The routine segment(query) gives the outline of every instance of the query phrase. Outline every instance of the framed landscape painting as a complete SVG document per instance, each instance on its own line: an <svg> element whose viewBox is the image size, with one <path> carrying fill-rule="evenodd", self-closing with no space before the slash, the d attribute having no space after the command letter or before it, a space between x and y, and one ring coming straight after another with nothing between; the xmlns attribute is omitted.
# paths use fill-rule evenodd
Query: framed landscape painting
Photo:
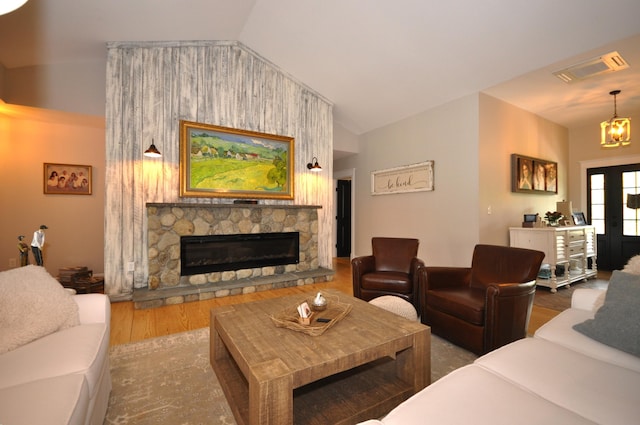
<svg viewBox="0 0 640 425"><path fill-rule="evenodd" d="M44 172L43 179L43 190L44 194L90 195L92 194L92 166L86 165L43 163Z"/></svg>
<svg viewBox="0 0 640 425"><path fill-rule="evenodd" d="M180 197L214 197L268 199L294 199L294 138L236 129L180 120Z"/></svg>

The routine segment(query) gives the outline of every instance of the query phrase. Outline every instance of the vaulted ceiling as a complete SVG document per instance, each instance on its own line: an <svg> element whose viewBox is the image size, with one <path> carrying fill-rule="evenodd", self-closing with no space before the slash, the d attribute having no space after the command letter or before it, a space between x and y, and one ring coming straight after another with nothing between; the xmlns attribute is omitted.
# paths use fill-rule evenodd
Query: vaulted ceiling
<svg viewBox="0 0 640 425"><path fill-rule="evenodd" d="M482 91L567 127L595 124L612 115L613 105L609 91L619 88L618 107L620 115L638 115L640 108L640 0L630 0L328 0L30 0L25 6L0 18L0 62L8 69L48 64L106 60L106 41L238 40L334 103L335 120L357 135L464 96ZM631 65L628 69L569 84L560 81L551 72L615 50Z"/></svg>

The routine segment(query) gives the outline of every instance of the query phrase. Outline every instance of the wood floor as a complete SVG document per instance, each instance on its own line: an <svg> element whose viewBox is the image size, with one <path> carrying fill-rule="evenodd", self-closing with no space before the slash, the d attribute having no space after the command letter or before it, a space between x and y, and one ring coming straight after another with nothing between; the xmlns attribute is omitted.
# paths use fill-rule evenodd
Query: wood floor
<svg viewBox="0 0 640 425"><path fill-rule="evenodd" d="M219 306L247 302L293 294L326 289L337 289L352 296L351 272L349 260L340 258L333 261L333 267L336 272L333 281L329 282L297 287L257 292L252 294L224 297L204 301L187 303L143 310L135 310L132 302L113 302L112 307L111 330L111 345L117 345L209 326L209 313L211 308ZM559 313L558 309L551 309L534 305L528 333L532 334L536 329Z"/></svg>
<svg viewBox="0 0 640 425"><path fill-rule="evenodd" d="M352 296L351 273L349 259L334 259L333 267L336 272L333 281L297 287L287 288L256 292L251 294L224 297L203 301L186 303L150 309L140 310L134 309L133 302L122 302L112 303L111 334L111 345L117 345L209 326L211 308L219 306L241 303L276 297L326 289L337 289Z"/></svg>

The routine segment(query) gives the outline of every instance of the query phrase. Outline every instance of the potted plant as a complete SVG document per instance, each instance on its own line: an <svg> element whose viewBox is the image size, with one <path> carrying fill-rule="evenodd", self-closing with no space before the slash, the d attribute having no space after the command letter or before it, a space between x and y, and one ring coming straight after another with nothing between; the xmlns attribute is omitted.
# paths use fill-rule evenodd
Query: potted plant
<svg viewBox="0 0 640 425"><path fill-rule="evenodd" d="M548 211L545 214L545 218L549 225L550 226L558 226L560 221L563 217L562 213L556 211L552 212Z"/></svg>

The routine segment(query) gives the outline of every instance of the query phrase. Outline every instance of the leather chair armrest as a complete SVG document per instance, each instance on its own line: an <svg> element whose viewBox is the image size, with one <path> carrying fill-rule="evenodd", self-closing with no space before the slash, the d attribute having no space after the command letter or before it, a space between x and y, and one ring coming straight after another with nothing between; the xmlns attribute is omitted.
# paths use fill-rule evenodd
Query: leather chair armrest
<svg viewBox="0 0 640 425"><path fill-rule="evenodd" d="M420 269L420 287L424 290L430 290L453 287L462 287L469 286L471 275L471 268L463 267L424 267Z"/></svg>
<svg viewBox="0 0 640 425"><path fill-rule="evenodd" d="M410 271L410 275L416 278L417 278L418 270L423 267L425 266L425 265L424 261L416 257L414 257L411 262Z"/></svg>
<svg viewBox="0 0 640 425"><path fill-rule="evenodd" d="M419 281L420 279L419 274L419 270L425 267L424 261L416 257L415 256L412 260L410 268L410 278L412 282L412 294L414 307L419 310L419 289L420 285Z"/></svg>
<svg viewBox="0 0 640 425"><path fill-rule="evenodd" d="M354 271L354 276L356 269L360 275L365 273L375 271L375 258L372 254L368 256L364 256L353 258L351 262L352 266L352 270Z"/></svg>
<svg viewBox="0 0 640 425"><path fill-rule="evenodd" d="M351 262L352 268L352 277L353 295L357 298L361 298L361 294L360 279L363 274L374 271L375 269L375 259L373 255L364 256L353 258Z"/></svg>
<svg viewBox="0 0 640 425"><path fill-rule="evenodd" d="M536 281L534 279L533 281L521 283L495 283L487 286L487 298L500 297L506 297L519 296L524 294L528 294L531 290L535 289L535 285Z"/></svg>
<svg viewBox="0 0 640 425"><path fill-rule="evenodd" d="M522 283L495 283L487 286L485 311L484 352L490 351L496 348L525 337L529 323L535 290L536 280Z"/></svg>

